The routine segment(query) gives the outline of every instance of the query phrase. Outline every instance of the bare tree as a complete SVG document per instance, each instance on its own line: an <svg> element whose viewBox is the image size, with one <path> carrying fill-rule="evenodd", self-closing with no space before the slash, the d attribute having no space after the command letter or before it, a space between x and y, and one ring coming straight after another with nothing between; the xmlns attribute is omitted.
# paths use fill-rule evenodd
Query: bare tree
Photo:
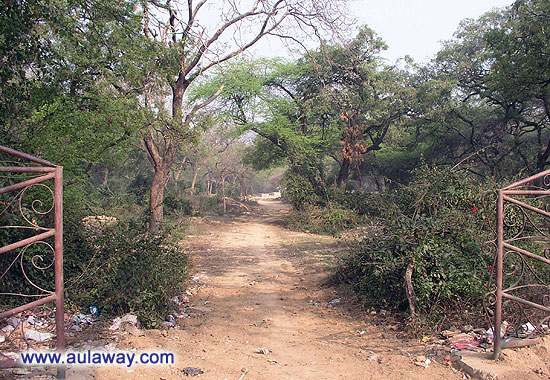
<svg viewBox="0 0 550 380"><path fill-rule="evenodd" d="M329 31L337 31L345 22L342 0L262 0L245 1L233 0L189 0L180 2L171 0L140 0L143 16L143 31L157 55L156 73L147 79L148 88L143 102L157 117L148 127L143 140L153 163L155 173L150 191L150 231L156 231L163 219L163 206L164 192L176 155L178 144L193 137L193 125L196 114L213 101L222 89L218 89L209 99L201 102L189 102L185 96L191 84L212 68L241 54L266 36L274 36L299 42L299 36L321 37Z"/></svg>

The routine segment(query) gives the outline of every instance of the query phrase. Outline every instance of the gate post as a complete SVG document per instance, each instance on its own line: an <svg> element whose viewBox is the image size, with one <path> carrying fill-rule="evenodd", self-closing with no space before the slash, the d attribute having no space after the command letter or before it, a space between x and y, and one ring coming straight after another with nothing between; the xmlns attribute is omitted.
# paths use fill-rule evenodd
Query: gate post
<svg viewBox="0 0 550 380"><path fill-rule="evenodd" d="M503 245L504 223L504 217L503 213L504 209L503 190L498 190L496 217L497 227L497 241L496 264L496 289L495 312L495 322L493 331L494 343L494 348L493 359L498 359L501 351L501 335L502 313L502 301L503 279Z"/></svg>
<svg viewBox="0 0 550 380"><path fill-rule="evenodd" d="M54 270L55 276L56 310L55 316L56 324L57 346L57 351L61 353L65 351L64 316L64 297L63 274L63 167L56 167L54 183L54 222L55 236L54 240L55 254L55 266ZM65 366L57 368L57 379L65 379Z"/></svg>

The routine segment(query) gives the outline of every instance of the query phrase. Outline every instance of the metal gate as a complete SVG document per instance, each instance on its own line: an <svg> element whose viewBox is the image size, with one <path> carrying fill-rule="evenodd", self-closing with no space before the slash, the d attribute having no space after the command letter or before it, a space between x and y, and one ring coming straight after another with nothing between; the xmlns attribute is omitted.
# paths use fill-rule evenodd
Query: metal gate
<svg viewBox="0 0 550 380"><path fill-rule="evenodd" d="M51 302L55 302L55 314L57 350L62 352L65 348L64 323L63 259L63 224L62 215L63 169L47 161L0 145L0 152L3 156L0 162L0 175L5 186L0 189L0 195L7 194L0 201L0 215L5 221L9 218L9 225L0 225L0 230L10 231L3 236L10 236L10 232L19 232L20 239L9 243L0 248L0 256L12 251L7 267L0 268L0 285L8 274L18 276L29 284L24 291L0 289L0 296L17 297L24 300L32 300L10 310L0 311L0 321L32 308ZM28 260L33 273L53 270L54 289L46 289L37 282L25 267L24 260ZM53 199L31 199L27 202L27 196L34 191L38 194L45 194ZM0 367L8 368L16 365L16 361L0 358ZM29 252L38 246L47 253L35 253ZM58 378L64 378L64 368L59 368ZM49 226L41 225L45 220L54 225Z"/></svg>
<svg viewBox="0 0 550 380"><path fill-rule="evenodd" d="M486 296L486 307L493 330L494 338L494 359L498 358L503 348L529 345L536 342L531 338L549 332L550 316L550 169L512 184L497 191L496 218L496 251L493 268L492 289Z"/></svg>

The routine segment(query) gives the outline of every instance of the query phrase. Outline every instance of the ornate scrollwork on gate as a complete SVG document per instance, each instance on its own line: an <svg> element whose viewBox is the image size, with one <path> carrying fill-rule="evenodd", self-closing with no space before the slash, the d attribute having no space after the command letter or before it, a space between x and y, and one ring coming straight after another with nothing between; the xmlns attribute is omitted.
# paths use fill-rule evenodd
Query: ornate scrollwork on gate
<svg viewBox="0 0 550 380"><path fill-rule="evenodd" d="M0 249L0 298L0 309L14 302L1 302L3 297L8 297L20 299L19 305L8 310L0 310L0 320L49 302L56 302L56 322L57 350L63 350L65 346L64 332L63 285L63 260L62 185L63 176L62 168L46 161L0 145L0 176L1 180L0 197L0 239L2 243ZM0 358L0 368L16 365ZM58 375L65 373L61 369Z"/></svg>
<svg viewBox="0 0 550 380"><path fill-rule="evenodd" d="M510 185L497 191L496 224L496 238L493 243L496 250L489 292L485 295L485 308L494 332L501 332L494 334L494 355L497 359L503 347L523 345L518 339L527 339L549 332L550 316L550 171L546 171Z"/></svg>

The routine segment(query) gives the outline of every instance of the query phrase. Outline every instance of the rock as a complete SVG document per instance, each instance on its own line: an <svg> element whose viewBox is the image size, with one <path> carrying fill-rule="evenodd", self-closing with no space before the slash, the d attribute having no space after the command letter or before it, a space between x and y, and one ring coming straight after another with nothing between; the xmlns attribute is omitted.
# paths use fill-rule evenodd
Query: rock
<svg viewBox="0 0 550 380"><path fill-rule="evenodd" d="M14 326L8 325L3 328L2 327L2 332L7 335L8 334L15 330Z"/></svg>
<svg viewBox="0 0 550 380"><path fill-rule="evenodd" d="M186 376L199 376L205 372L200 369L201 368L189 367L185 367L182 371L182 373Z"/></svg>
<svg viewBox="0 0 550 380"><path fill-rule="evenodd" d="M126 324L125 330L130 334L134 336L145 336L145 332L130 324L128 324L127 326Z"/></svg>
<svg viewBox="0 0 550 380"><path fill-rule="evenodd" d="M330 301L329 300L329 304L333 305L338 304L341 302L341 298L336 298L334 299Z"/></svg>
<svg viewBox="0 0 550 380"><path fill-rule="evenodd" d="M372 356L371 354L368 358L368 360L373 361L378 361L379 359L378 355L374 354Z"/></svg>

